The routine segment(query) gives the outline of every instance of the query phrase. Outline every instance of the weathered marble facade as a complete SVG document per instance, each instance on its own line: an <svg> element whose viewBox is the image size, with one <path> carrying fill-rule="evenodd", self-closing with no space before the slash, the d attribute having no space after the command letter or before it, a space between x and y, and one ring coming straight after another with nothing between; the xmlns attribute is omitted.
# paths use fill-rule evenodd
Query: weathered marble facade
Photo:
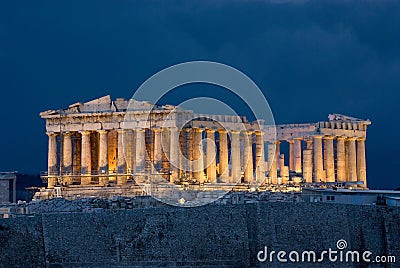
<svg viewBox="0 0 400 268"><path fill-rule="evenodd" d="M63 110L51 110L40 113L41 117L46 120L46 129L48 137L48 170L41 176L46 179L50 189L57 185L68 186L80 185L85 186L107 186L112 185L123 186L134 183L136 176L150 175L157 172L167 181L178 183L182 177L193 178L197 183L234 184L232 183L250 184L255 182L259 184L312 183L340 183L356 185L363 188L367 187L365 148L366 130L371 121L358 119L336 114L329 115L329 121L306 124L264 125L262 121L248 122L244 117L221 115L202 115L170 105L156 106L150 115L140 110L140 106L145 110L153 105L146 102L136 102L137 110L127 112L129 101L121 98L112 101L109 95L84 103L76 103ZM288 143L288 154L283 153L280 145L284 142Z"/></svg>

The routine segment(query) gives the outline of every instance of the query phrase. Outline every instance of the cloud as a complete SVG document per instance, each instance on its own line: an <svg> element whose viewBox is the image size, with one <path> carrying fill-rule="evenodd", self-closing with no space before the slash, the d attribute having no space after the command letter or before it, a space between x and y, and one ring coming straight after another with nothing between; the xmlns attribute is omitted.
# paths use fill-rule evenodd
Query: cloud
<svg viewBox="0 0 400 268"><path fill-rule="evenodd" d="M46 167L46 143L43 123L37 116L37 112L50 108L59 108L74 102L109 93L114 97L130 97L140 83L159 70L176 63L193 60L213 60L229 64L250 76L264 91L279 122L302 122L323 120L329 112L347 113L357 117L370 117L373 122L368 140L368 150L392 154L391 147L400 150L400 144L382 144L381 139L389 140L400 131L400 126L392 123L393 115L397 113L400 83L400 1L219 1L179 1L166 3L158 1L137 2L133 1L108 2L104 1L63 2L45 1L35 5L30 2L2 2L0 9L0 86L3 90L3 123L14 127L14 135L0 138L0 147L12 153L0 159L4 170L38 171ZM42 142L31 146L39 158L21 161L20 157L26 153L22 141L25 137L26 129L36 129L31 138ZM369 171L372 177L392 176L390 171L381 171L379 159L369 164ZM24 124L15 124L15 118L28 118ZM8 111L13 111L15 117L8 116ZM395 182L387 181L384 185L394 185Z"/></svg>

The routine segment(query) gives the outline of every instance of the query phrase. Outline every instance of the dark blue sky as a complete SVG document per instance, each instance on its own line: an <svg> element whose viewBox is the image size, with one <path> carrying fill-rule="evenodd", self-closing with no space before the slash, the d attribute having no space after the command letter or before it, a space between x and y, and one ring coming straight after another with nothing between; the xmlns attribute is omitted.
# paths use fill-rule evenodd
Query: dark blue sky
<svg viewBox="0 0 400 268"><path fill-rule="evenodd" d="M155 72L174 64L195 60L210 60L228 64L244 72L256 82L266 95L278 123L291 123L313 122L327 119L328 113L339 113L372 120L367 141L367 160L369 185L373 188L389 188L400 187L400 178L397 173L400 125L397 116L400 97L400 1L280 1L271 1L168 1L102 1L0 1L0 87L2 95L1 110L0 171L16 170L35 173L46 169L47 153L47 138L43 121L39 117L39 111L61 108L78 101L85 101L110 93L113 98L122 97L129 98L140 84Z"/></svg>

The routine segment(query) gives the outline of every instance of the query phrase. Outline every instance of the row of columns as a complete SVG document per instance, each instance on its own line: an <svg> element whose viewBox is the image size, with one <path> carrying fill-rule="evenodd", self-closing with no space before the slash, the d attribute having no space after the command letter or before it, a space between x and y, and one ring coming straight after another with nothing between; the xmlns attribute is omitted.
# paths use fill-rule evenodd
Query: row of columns
<svg viewBox="0 0 400 268"><path fill-rule="evenodd" d="M218 130L219 140L218 152L213 144L216 144L215 135L216 130L210 129L206 129L195 128L186 130L193 133L193 138L186 138L185 142L189 143L186 147L189 147L188 159L192 161L193 170L190 175L195 178L201 183L206 181L210 182L233 183L241 182L242 178L242 173L244 173L243 180L244 183L249 183L254 179L261 181L265 178L264 163L264 144L261 132L254 132L256 137L256 167L254 172L253 167L254 163L252 150L253 142L252 132L244 131L242 132L233 130L228 132L227 130ZM205 144L206 148L204 150L202 141L204 131L206 140ZM229 170L229 136L230 138L230 151L231 149L230 160L231 167ZM218 166L216 162L217 157L219 159Z"/></svg>
<svg viewBox="0 0 400 268"><path fill-rule="evenodd" d="M257 181L261 181L265 178L264 167L264 144L261 132L256 132L256 146L255 159L256 163L255 174L253 170L252 132L243 131L243 147L241 147L239 130L229 132L231 139L231 175L229 171L229 165L228 130L218 130L219 136L219 149L216 153L215 140L215 130L194 128L189 130L193 135L193 139L189 139L189 147L192 154L189 160L193 160L193 166L188 168L194 170L190 174L201 183L206 181L231 183L240 182L243 170L244 174L243 182L248 183L255 177ZM62 133L62 175L76 175L72 167L78 166L82 186L91 184L93 171L99 178L99 185L108 185L109 162L108 155L109 150L108 135L110 131L104 130L97 130L98 138L97 156L98 160L98 170L93 170L92 164L91 131L80 131L80 139L72 141L72 132ZM146 138L145 129L127 130L117 129L117 147L116 152L117 174L126 174L127 171L144 172L146 159ZM167 168L171 172L169 178L172 183L180 178L182 165L179 158L179 134L177 128L169 128L167 133L161 129L153 129L152 162L155 167L163 167L164 154L168 154L169 162ZM49 138L48 153L48 188L54 188L60 172L57 161L57 133L48 133ZM126 185L127 176L117 176L117 184ZM206 151L204 152L202 137L205 130L206 142ZM241 164L242 154L247 163ZM163 145L162 140L167 140ZM218 164L216 154L218 154ZM167 134L164 138L163 133Z"/></svg>
<svg viewBox="0 0 400 268"><path fill-rule="evenodd" d="M56 184L58 175L76 175L76 172L73 172L73 167L79 165L78 169L80 174L81 185L87 185L91 184L92 164L92 152L90 136L91 132L89 131L79 131L81 139L73 144L72 139L72 132L63 133L61 146L62 152L62 169L59 169L57 161L57 133L48 133L48 188L53 188ZM108 135L109 131L103 130L96 130L99 134L98 159L99 174L99 184L104 186L104 185L108 184L108 156ZM119 129L117 132L117 173L126 174L126 157L124 156L123 145L123 130ZM119 176L117 182L118 184L123 185L126 183L126 176ZM133 148L127 151L127 158L132 157ZM126 142L133 142L133 137L125 139ZM67 184L71 183L71 179L66 179ZM144 151L141 155L139 151L139 156L144 155ZM136 149L143 148L144 147L139 147ZM102 173L105 176L100 176ZM130 146L125 147L129 148Z"/></svg>
<svg viewBox="0 0 400 268"><path fill-rule="evenodd" d="M309 139L305 140L306 144L304 150L302 150L302 138L297 138L292 140L288 140L289 146L289 164L288 169L297 175L301 175L307 183L320 182L361 182L366 189L366 166L365 143L365 138L347 137L338 137L317 135ZM281 176L286 174L284 164L284 155L280 154L280 141L268 143L268 159L269 177L273 184L277 183L277 170L280 170ZM335 164L334 142L336 139L336 162Z"/></svg>
<svg viewBox="0 0 400 268"><path fill-rule="evenodd" d="M354 138L323 136L314 136L306 141L306 146L302 151L302 138L297 138L289 141L289 167L284 166L284 156L280 154L280 141L268 144L267 150L268 166L265 166L264 145L262 132L236 131L230 131L231 145L231 173L228 167L229 163L228 130L218 130L219 138L219 151L215 151L215 129L188 129L193 136L185 142L189 143L189 160L193 160L193 166L182 166L183 159L179 158L180 152L179 132L177 128L168 128L167 132L160 129L153 129L153 151L151 160L155 167L163 167L165 153L169 158L169 164L165 167L170 171L169 180L175 183L181 176L181 170L185 168L192 170L191 175L201 183L206 181L211 182L236 183L241 181L243 171L243 183L249 183L254 179L258 182L263 182L265 178L265 167L269 170L268 176L272 184L278 184L278 169L282 178L289 178L289 170L297 175L301 174L306 182L353 182L360 181L366 184L365 138ZM118 129L117 134L117 174L125 174L130 171L137 172L144 172L146 157L146 138L145 129L126 130ZM63 173L70 174L73 166L80 165L81 185L87 185L91 183L92 163L92 151L90 137L91 131L80 131L81 139L72 143L72 133L63 133L62 138L62 159ZM99 177L99 185L108 185L109 160L108 155L108 130L97 130L99 136L98 153L98 167L99 175L106 174ZM57 133L48 133L49 138L48 151L48 172L49 176L48 187L53 188L57 179L54 175L59 173L57 162ZM126 184L127 176L117 176L117 184L122 185ZM206 138L205 153L202 142L203 130ZM255 151L253 160L253 132L255 136ZM336 166L334 151L334 140L336 140ZM219 160L217 165L216 153ZM241 147L241 133L243 142ZM162 144L163 139L166 143Z"/></svg>

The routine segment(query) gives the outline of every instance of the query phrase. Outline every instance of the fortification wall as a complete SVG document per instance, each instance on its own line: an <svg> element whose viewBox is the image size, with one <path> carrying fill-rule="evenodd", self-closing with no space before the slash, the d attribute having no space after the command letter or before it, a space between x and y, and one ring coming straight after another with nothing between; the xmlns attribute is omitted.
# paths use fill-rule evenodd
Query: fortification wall
<svg viewBox="0 0 400 268"><path fill-rule="evenodd" d="M45 264L43 236L42 221L40 216L34 217L22 217L6 219L0 219L0 267L44 267Z"/></svg>
<svg viewBox="0 0 400 268"><path fill-rule="evenodd" d="M345 239L352 250L370 250L376 255L395 255L400 262L400 209L370 206L300 203L278 203L263 202L243 205L211 205L195 208L163 207L159 208L124 210L105 210L88 213L79 212L38 214L31 218L0 219L0 267L18 266L23 267L42 267L46 262L49 267L121 267L125 266L168 267L272 267L270 262L259 263L256 254L266 246L271 250L299 251L308 250L322 251L331 248L336 249L336 240ZM354 264L334 263L325 262L325 267L366 267ZM292 265L291 267L318 267L309 263ZM274 267L286 267L275 259Z"/></svg>

